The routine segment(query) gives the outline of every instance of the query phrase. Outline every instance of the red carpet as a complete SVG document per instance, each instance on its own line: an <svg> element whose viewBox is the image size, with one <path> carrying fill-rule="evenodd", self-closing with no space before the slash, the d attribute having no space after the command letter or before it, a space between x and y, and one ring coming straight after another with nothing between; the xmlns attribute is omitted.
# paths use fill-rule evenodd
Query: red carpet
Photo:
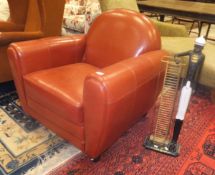
<svg viewBox="0 0 215 175"><path fill-rule="evenodd" d="M150 124L150 119L153 115L153 110L144 118L128 131L109 149L104 153L103 153L100 161L96 163L92 163L87 156L81 154L74 159L74 158L68 161L63 165L49 173L49 175L104 175L179 175L215 175L215 105L210 103L208 91L199 90L196 95L192 97L190 106L186 116L180 137L179 142L181 144L180 157L172 157L146 149L142 146L144 139L149 132Z"/></svg>
<svg viewBox="0 0 215 175"><path fill-rule="evenodd" d="M213 122L211 125L204 134L198 145L193 151L181 169L179 173L179 174L192 175L190 174L196 175L200 174L201 175L214 175L215 173L215 123L214 125L215 120L213 120Z"/></svg>

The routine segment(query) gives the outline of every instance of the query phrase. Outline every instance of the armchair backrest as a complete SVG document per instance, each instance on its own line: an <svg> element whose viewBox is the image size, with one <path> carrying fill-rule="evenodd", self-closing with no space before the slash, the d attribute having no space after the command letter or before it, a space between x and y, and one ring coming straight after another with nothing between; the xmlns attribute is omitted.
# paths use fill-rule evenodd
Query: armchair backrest
<svg viewBox="0 0 215 175"><path fill-rule="evenodd" d="M29 0L28 12L27 12L26 16L27 16L26 18L25 31L40 31L41 29L41 21L42 23L41 19L42 15L40 13L39 7L38 0Z"/></svg>
<svg viewBox="0 0 215 175"><path fill-rule="evenodd" d="M65 0L38 0L39 2L39 6L41 13L42 27L42 31L43 31L45 36L49 36L60 35L61 33L63 17L64 8L65 4Z"/></svg>
<svg viewBox="0 0 215 175"><path fill-rule="evenodd" d="M7 0L8 2L9 9L10 13L9 20L10 21L16 24L24 25L26 21L26 16L28 9L29 1L27 0Z"/></svg>
<svg viewBox="0 0 215 175"><path fill-rule="evenodd" d="M42 31L44 35L45 36L49 36L60 35L61 33L61 28L62 24L65 1L66 0L29 0L29 4L27 17L26 22L25 31Z"/></svg>
<svg viewBox="0 0 215 175"><path fill-rule="evenodd" d="M129 10L118 9L105 12L97 18L92 25L87 35L86 48L84 57L82 61L101 68L108 66L121 60L126 59L132 57L136 57L145 52L156 50L160 49L161 43L160 35L157 29L155 28L153 23L146 17L137 12L131 11Z"/></svg>
<svg viewBox="0 0 215 175"><path fill-rule="evenodd" d="M62 24L65 1L66 0L8 0L9 9L10 11L10 15L9 20L14 23L16 24L23 25L24 31L41 31L44 35L45 36L49 36L60 35L61 33L61 28Z"/></svg>

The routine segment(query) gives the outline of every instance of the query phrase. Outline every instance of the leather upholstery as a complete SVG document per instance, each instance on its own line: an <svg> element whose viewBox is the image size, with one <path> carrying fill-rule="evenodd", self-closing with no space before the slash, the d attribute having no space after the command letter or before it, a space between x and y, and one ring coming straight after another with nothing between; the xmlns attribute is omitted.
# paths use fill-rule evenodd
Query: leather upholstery
<svg viewBox="0 0 215 175"><path fill-rule="evenodd" d="M9 7L10 11L10 16L8 21L0 21L0 82L8 81L12 79L11 71L9 65L6 53L9 44L13 42L28 40L37 39L42 37L51 36L57 36L61 34L61 27L63 15L65 0L54 0L56 1L50 0L8 0Z"/></svg>
<svg viewBox="0 0 215 175"><path fill-rule="evenodd" d="M73 123L79 124L83 123L83 98L82 100L83 94L83 88L85 77L89 74L95 72L98 68L88 64L80 63L72 64L55 68L53 68L46 70L39 71L29 74L24 77L25 90L28 98L32 99L36 102L40 104L48 109L52 109L52 111L60 116L66 120L70 122L75 122ZM63 108L59 108L62 104ZM70 76L64 76L68 74ZM48 97L45 100L44 97Z"/></svg>
<svg viewBox="0 0 215 175"><path fill-rule="evenodd" d="M117 62L124 59L124 58L135 57L145 52L158 49L161 41L158 33L155 28L151 29L152 26L150 21L142 16L142 18L137 14L130 15L131 12L128 12L121 16L116 16L118 15L113 13L111 17L107 12L101 16L97 20L100 24L99 26L95 25L92 25L87 38L86 45L87 45L84 60L84 62L97 66L102 68ZM107 22L111 27L105 27ZM126 43L126 45L122 45L119 43ZM144 18L146 20L140 20ZM113 38L113 33L115 34ZM105 37L103 37L105 33Z"/></svg>
<svg viewBox="0 0 215 175"><path fill-rule="evenodd" d="M9 58L17 90L23 107L26 112L59 135L69 141L91 157L95 158L99 155L114 143L118 137L148 111L155 101L160 91L162 84L164 70L160 62L163 57L168 54L164 51L160 50L160 36L157 30L151 22L144 16L138 13L128 10L116 9L116 10L105 12L95 20L92 27L87 35L75 35L64 37L55 37L17 43L12 44L8 50Z"/></svg>

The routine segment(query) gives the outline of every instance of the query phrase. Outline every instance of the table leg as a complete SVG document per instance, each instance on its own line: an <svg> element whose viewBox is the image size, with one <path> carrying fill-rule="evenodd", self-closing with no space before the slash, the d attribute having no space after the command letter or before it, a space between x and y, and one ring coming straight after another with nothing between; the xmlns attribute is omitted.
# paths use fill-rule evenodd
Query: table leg
<svg viewBox="0 0 215 175"><path fill-rule="evenodd" d="M164 22L165 16L166 15L160 15L160 21Z"/></svg>
<svg viewBox="0 0 215 175"><path fill-rule="evenodd" d="M199 23L199 30L198 37L200 37L202 29L203 23L201 20Z"/></svg>

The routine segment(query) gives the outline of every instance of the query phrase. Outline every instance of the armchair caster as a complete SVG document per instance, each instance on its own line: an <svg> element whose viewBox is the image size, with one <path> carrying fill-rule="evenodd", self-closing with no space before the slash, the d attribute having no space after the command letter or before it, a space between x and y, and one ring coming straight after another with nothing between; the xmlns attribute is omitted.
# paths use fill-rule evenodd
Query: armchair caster
<svg viewBox="0 0 215 175"><path fill-rule="evenodd" d="M101 157L102 156L99 156L95 158L90 158L90 161L95 163L99 161Z"/></svg>

